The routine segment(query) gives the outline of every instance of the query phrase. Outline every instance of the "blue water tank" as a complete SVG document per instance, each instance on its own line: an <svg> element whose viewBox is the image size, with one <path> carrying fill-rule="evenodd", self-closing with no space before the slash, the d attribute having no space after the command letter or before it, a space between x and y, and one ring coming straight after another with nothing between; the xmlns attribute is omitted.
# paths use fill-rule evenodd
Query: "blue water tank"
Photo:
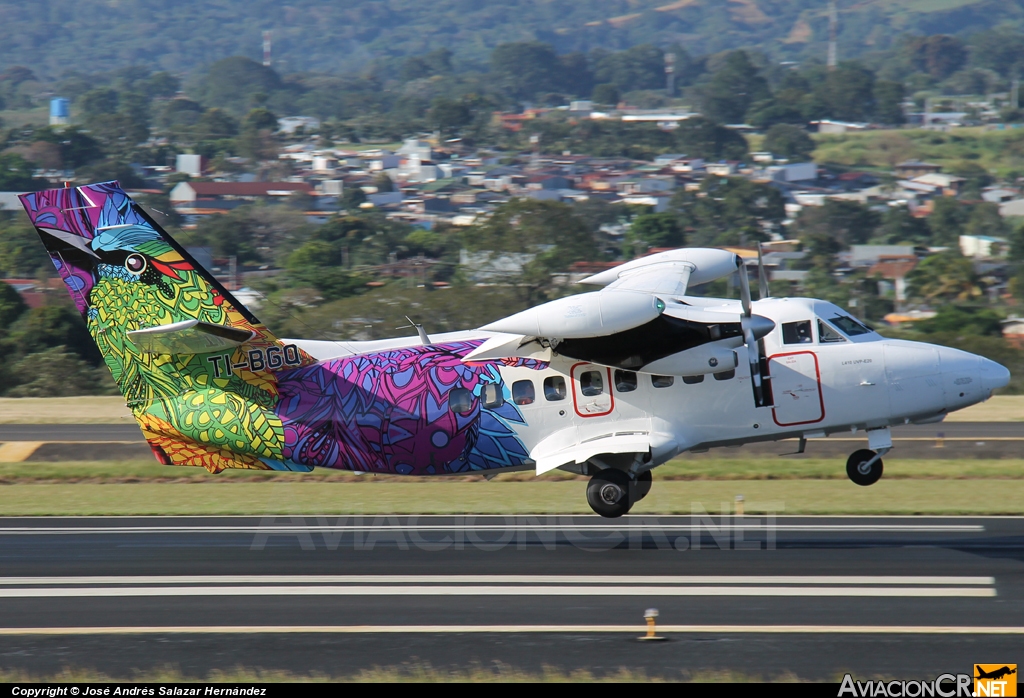
<svg viewBox="0 0 1024 698"><path fill-rule="evenodd" d="M50 102L50 117L63 118L65 119L69 117L69 100L64 98L52 98Z"/></svg>

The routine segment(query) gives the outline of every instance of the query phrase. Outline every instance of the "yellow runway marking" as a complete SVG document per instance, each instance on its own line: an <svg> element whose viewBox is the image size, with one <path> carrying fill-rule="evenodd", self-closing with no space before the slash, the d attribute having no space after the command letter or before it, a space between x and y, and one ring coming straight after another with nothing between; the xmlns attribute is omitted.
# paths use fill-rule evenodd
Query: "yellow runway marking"
<svg viewBox="0 0 1024 698"><path fill-rule="evenodd" d="M6 442L0 445L0 463L8 463L23 462L33 454L45 442L25 441L16 441L14 442Z"/></svg>

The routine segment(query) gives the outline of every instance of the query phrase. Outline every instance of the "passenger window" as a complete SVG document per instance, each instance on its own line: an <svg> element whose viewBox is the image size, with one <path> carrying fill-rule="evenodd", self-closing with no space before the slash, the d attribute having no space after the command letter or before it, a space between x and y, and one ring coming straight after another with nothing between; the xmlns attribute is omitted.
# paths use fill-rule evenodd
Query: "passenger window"
<svg viewBox="0 0 1024 698"><path fill-rule="evenodd" d="M817 321L819 338L819 342L825 343L846 342L845 338L832 328L820 320Z"/></svg>
<svg viewBox="0 0 1024 698"><path fill-rule="evenodd" d="M735 376L735 368L730 370L716 373L713 374L715 379L719 381L732 380Z"/></svg>
<svg viewBox="0 0 1024 698"><path fill-rule="evenodd" d="M516 405L527 405L532 404L535 400L535 392L534 385L531 380L521 380L512 384L512 396L513 400Z"/></svg>
<svg viewBox="0 0 1024 698"><path fill-rule="evenodd" d="M564 400L567 394L565 380L560 376L553 376L545 379L544 384L544 393L546 401L557 401Z"/></svg>
<svg viewBox="0 0 1024 698"><path fill-rule="evenodd" d="M674 383L674 376L664 376L654 375L652 378L652 385L656 388L666 388L672 386Z"/></svg>
<svg viewBox="0 0 1024 698"><path fill-rule="evenodd" d="M782 325L783 335L783 344L795 344L812 343L813 339L811 331L811 322L807 320L797 322L785 323Z"/></svg>
<svg viewBox="0 0 1024 698"><path fill-rule="evenodd" d="M482 393L483 406L486 408L496 408L504 404L504 399L501 385L495 384L488 384L483 386Z"/></svg>
<svg viewBox="0 0 1024 698"><path fill-rule="evenodd" d="M449 409L453 412L460 414L465 415L471 412L473 404L473 396L471 392L463 388L455 388L449 392Z"/></svg>
<svg viewBox="0 0 1024 698"><path fill-rule="evenodd" d="M580 374L579 378L581 394L588 397L600 395L604 391L602 375L600 371L587 371Z"/></svg>
<svg viewBox="0 0 1024 698"><path fill-rule="evenodd" d="M689 376L684 376L682 379L684 383L689 385L702 383L704 380L704 376L702 373L701 375Z"/></svg>
<svg viewBox="0 0 1024 698"><path fill-rule="evenodd" d="M637 386L637 373L630 371L616 370L614 374L615 388L617 392L622 393L630 392L636 390Z"/></svg>

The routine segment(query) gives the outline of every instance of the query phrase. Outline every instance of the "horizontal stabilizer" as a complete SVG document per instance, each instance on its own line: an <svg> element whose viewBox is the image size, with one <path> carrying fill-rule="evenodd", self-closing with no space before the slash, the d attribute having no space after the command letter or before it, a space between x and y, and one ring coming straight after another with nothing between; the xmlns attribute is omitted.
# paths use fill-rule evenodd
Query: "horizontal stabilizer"
<svg viewBox="0 0 1024 698"><path fill-rule="evenodd" d="M734 253L715 248L684 248L655 254L639 258L581 280L582 284L597 285L622 290L642 291L675 297L679 297L685 294L687 286L704 284L735 272L738 258Z"/></svg>
<svg viewBox="0 0 1024 698"><path fill-rule="evenodd" d="M170 355L179 354L204 354L226 350L240 345L252 339L253 332L246 330L194 320L188 320L170 324L127 332L128 337L141 351L152 354Z"/></svg>

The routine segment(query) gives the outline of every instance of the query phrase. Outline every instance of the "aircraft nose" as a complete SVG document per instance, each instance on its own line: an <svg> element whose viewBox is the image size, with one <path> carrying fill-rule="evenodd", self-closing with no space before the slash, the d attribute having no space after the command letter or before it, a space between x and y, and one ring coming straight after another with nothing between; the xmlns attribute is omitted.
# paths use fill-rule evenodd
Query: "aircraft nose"
<svg viewBox="0 0 1024 698"><path fill-rule="evenodd" d="M981 368L981 377L984 388L991 393L991 391L1005 387L1008 385L1010 378L1010 373L1007 368L996 362L983 358Z"/></svg>

